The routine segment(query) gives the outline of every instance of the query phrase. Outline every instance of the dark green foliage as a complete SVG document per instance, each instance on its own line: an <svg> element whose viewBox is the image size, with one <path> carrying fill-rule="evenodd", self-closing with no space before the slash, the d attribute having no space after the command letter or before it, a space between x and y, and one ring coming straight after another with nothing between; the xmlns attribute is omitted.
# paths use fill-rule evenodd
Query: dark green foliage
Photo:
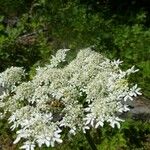
<svg viewBox="0 0 150 150"><path fill-rule="evenodd" d="M130 81L134 83L138 83L142 90L143 95L150 98L150 30L149 26L150 22L149 12L150 12L148 0L121 0L114 1L112 0L73 0L75 1L67 0L0 0L0 71L2 71L8 67L12 66L22 66L29 71L30 69L30 77L34 76L35 68L39 65L43 65L49 61L50 55L55 53L58 48L72 48L71 52L69 52L68 61L74 58L79 48L82 48L90 46L94 46L95 50L100 52L112 59L120 59L124 61L123 70L134 65L141 70L139 72L130 77ZM121 130L109 128L106 124L103 129L92 131L90 132L99 150L131 150L137 149L148 150L150 146L148 139L150 139L150 127L148 123L143 123L139 121L134 121L130 120L122 124ZM91 150L84 135L80 133L73 137L69 137L69 141L64 141L64 144L52 149L69 150ZM7 143L6 141L12 141L12 137L8 130L8 123L7 125L4 119L0 124L0 142ZM43 150L50 149L52 148L43 148Z"/></svg>
<svg viewBox="0 0 150 150"><path fill-rule="evenodd" d="M0 65L1 63L0 69L1 71L11 66L24 66L27 70L39 60L46 58L48 58L50 55L51 48L47 43L47 38L45 37L45 33L42 29L41 30L37 24L35 27L34 22L30 23L32 24L28 23L28 15L26 14L23 16L22 16L16 26L17 27L11 27L7 25L6 28L3 24L1 20L0 29L0 34L1 32L0 41Z"/></svg>
<svg viewBox="0 0 150 150"><path fill-rule="evenodd" d="M142 123L144 122L130 120L126 120L126 122L122 123L121 129L118 132L118 129L113 129L109 127L104 127L106 128L102 129L102 141L100 145L100 148L105 150L106 149L114 150L119 149L117 150L123 149L127 150L139 148L143 148L146 150L147 150L148 147L146 147L148 142L148 137L150 134L150 127L148 122Z"/></svg>
<svg viewBox="0 0 150 150"><path fill-rule="evenodd" d="M0 0L0 14L7 15L7 17L11 16L20 15L20 13L22 13L27 10L28 4L29 2L26 0Z"/></svg>

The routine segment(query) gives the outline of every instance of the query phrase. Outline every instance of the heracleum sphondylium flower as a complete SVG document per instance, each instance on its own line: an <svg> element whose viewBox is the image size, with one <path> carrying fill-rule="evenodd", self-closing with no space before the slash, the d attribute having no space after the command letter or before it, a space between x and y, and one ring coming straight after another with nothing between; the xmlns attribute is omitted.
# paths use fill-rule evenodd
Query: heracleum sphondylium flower
<svg viewBox="0 0 150 150"><path fill-rule="evenodd" d="M128 106L122 101L133 100L133 96L141 95L140 90L136 85L130 87L127 80L127 76L138 71L132 67L126 71L122 71L119 66L122 62L119 60L111 61L100 54L91 50L90 48L85 48L87 49L80 50L76 58L62 68L60 68L59 64L65 61L66 53L69 49L62 49L57 52L55 57L53 56L50 63L44 67L38 67L35 75L31 81L26 82L21 79L25 76L24 70L22 68L12 67L8 69L0 74L0 86L4 87L3 93L0 97L0 107L3 108L1 113L1 118L5 116L9 111L10 116L8 120L11 125L12 130L17 129L17 137L14 143L18 142L23 138L25 142L21 149L33 150L37 144L40 148L44 143L47 147L51 146L55 146L55 143L61 143L64 141L61 137L62 130L65 128L69 129L67 134L76 134L77 131L82 130L86 133L86 129L102 127L106 121L114 128L115 126L120 127L120 121L122 121L118 116L118 114L129 110Z"/></svg>

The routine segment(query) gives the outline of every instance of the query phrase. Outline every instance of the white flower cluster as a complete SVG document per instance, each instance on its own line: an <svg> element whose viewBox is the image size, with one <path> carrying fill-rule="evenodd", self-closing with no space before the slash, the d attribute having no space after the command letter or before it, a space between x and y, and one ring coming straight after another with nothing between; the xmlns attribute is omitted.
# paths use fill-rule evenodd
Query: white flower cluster
<svg viewBox="0 0 150 150"><path fill-rule="evenodd" d="M33 150L37 144L40 148L44 144L48 147L53 146L57 143L62 143L61 133L65 127L68 131L68 134L76 134L77 131L81 130L84 132L93 127L95 128L102 127L106 121L114 128L115 126L120 127L120 121L122 121L119 117L119 113L125 112L129 110L128 106L126 105L124 101L128 100L133 100L133 96L141 95L140 90L135 84L133 87L128 86L127 76L137 71L133 67L126 71L122 71L119 66L122 62L118 60L116 61L111 61L98 53L93 51L89 48L80 50L76 58L63 68L57 67L61 62L65 61L66 53L69 50L63 49L59 50L55 57L54 55L51 60L51 64L44 67L39 67L35 76L31 81L21 83L21 79L24 74L23 68L17 68L13 67L0 74L0 85L7 85L5 91L0 97L0 106L3 110L0 116L4 116L8 111L11 115L8 120L11 125L12 130L17 129L17 137L14 143L18 142L23 138L25 142L21 149ZM12 87L14 88L8 88L8 85Z"/></svg>
<svg viewBox="0 0 150 150"><path fill-rule="evenodd" d="M13 88L16 84L21 82L22 80L22 78L24 75L25 74L23 68L19 67L12 67L5 70L5 71L0 74L0 86L9 88Z"/></svg>

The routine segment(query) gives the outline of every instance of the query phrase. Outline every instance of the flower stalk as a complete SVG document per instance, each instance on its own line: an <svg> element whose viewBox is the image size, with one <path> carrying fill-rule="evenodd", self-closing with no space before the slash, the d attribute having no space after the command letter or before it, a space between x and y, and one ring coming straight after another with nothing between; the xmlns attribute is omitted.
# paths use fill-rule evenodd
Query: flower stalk
<svg viewBox="0 0 150 150"><path fill-rule="evenodd" d="M92 150L97 150L97 148L90 133L91 132L87 130L85 134L86 139L88 142Z"/></svg>

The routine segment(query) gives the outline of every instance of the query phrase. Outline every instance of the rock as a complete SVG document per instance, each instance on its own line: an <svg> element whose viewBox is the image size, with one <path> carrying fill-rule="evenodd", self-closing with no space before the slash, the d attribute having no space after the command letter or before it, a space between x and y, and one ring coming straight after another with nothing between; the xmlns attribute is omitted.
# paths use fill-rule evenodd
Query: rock
<svg viewBox="0 0 150 150"><path fill-rule="evenodd" d="M126 113L125 112L122 116L126 118L131 117L133 119L146 121L150 121L150 100L142 96L141 96L137 98L136 98L132 101L127 101L128 106L129 104L130 110L130 111Z"/></svg>

